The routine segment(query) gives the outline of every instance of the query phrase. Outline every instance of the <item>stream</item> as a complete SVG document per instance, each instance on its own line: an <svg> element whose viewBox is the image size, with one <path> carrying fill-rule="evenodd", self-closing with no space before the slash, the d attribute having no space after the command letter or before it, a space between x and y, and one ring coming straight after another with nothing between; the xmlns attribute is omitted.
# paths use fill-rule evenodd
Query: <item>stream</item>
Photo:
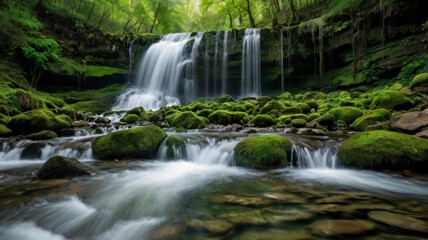
<svg viewBox="0 0 428 240"><path fill-rule="evenodd" d="M22 240L27 239L246 239L330 239L334 237L350 239L428 239L428 177L413 174L342 169L336 155L337 147L342 139L286 133L276 133L287 137L293 144L293 156L288 167L270 170L257 170L234 166L234 146L248 135L243 133L209 132L167 133L182 137L186 143L186 149L176 149L175 160L166 160L165 146L160 147L157 159L145 160L98 161L92 158L91 142L94 137L102 135L81 131L78 136L57 138L47 141L39 141L38 156L31 159L23 159L23 150L34 142L27 140L13 141L0 138L0 239ZM86 176L69 179L39 180L35 178L35 171L50 157L57 154L76 158L99 171L95 176ZM326 228L326 224L334 226Z"/></svg>

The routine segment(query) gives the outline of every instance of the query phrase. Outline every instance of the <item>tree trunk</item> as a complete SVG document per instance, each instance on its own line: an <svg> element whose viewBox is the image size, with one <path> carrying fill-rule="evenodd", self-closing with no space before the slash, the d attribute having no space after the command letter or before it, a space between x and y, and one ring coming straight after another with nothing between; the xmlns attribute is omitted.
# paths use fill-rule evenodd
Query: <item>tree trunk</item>
<svg viewBox="0 0 428 240"><path fill-rule="evenodd" d="M150 33L153 33L153 30L158 17L159 12L161 5L159 2L158 5L156 9L154 19L151 26L150 31Z"/></svg>
<svg viewBox="0 0 428 240"><path fill-rule="evenodd" d="M233 26L233 18L231 13L229 9L228 11L229 21L229 28L231 28L232 30Z"/></svg>
<svg viewBox="0 0 428 240"><path fill-rule="evenodd" d="M250 2L250 0L246 0L247 6L246 10L248 14L249 19L251 27L254 28L256 27L256 25L253 17L252 14Z"/></svg>

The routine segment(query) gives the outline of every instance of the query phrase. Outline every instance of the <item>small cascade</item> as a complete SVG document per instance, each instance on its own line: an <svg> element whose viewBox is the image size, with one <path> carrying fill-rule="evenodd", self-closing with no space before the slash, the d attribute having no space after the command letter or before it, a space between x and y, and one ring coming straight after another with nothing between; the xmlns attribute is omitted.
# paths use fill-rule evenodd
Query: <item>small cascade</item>
<svg viewBox="0 0 428 240"><path fill-rule="evenodd" d="M222 84L221 82L222 87L221 91L221 95L225 95L227 92L227 83L228 65L228 50L229 52L228 45L228 39L229 31L225 31L224 33L223 46L222 66L222 70L221 74L222 78Z"/></svg>
<svg viewBox="0 0 428 240"><path fill-rule="evenodd" d="M334 169L337 165L337 149L327 144L325 144L318 148L311 148L307 146L301 146L293 145L292 150L291 164L296 165L300 168L330 168Z"/></svg>
<svg viewBox="0 0 428 240"><path fill-rule="evenodd" d="M261 95L261 72L260 49L260 29L245 29L245 35L243 39L242 60L241 86L241 97L247 97L251 96L255 97Z"/></svg>
<svg viewBox="0 0 428 240"><path fill-rule="evenodd" d="M158 109L162 106L170 106L180 104L177 94L179 83L183 76L182 72L184 68L190 61L185 55L185 48L187 44L191 39L191 33L175 33L163 36L159 42L151 45L141 60L137 71L136 86L127 90L119 96L117 104L111 109L116 110L130 109L141 106L147 109Z"/></svg>

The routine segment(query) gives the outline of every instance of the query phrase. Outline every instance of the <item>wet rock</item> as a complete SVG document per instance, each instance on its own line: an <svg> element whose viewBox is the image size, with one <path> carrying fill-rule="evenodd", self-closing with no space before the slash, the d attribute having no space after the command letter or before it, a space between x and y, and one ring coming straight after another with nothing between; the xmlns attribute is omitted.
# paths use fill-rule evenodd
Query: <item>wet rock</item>
<svg viewBox="0 0 428 240"><path fill-rule="evenodd" d="M360 235L375 229L375 224L369 221L357 220L321 220L323 221L318 221L310 225L309 224L309 228L314 234L325 237L335 237L345 235Z"/></svg>
<svg viewBox="0 0 428 240"><path fill-rule="evenodd" d="M109 124L111 121L107 118L101 117L99 117L95 119L94 122L98 124Z"/></svg>
<svg viewBox="0 0 428 240"><path fill-rule="evenodd" d="M283 222L287 222L298 221L307 220L313 218L315 215L312 213L307 211L291 209L292 210L272 209L266 209L262 211L262 213L264 217L269 223L274 224L278 224Z"/></svg>
<svg viewBox="0 0 428 240"><path fill-rule="evenodd" d="M217 203L221 203L234 204L246 206L261 206L270 204L272 202L268 199L261 198L255 197L244 196L236 195L224 195L222 196L218 196L214 198L213 197L213 202Z"/></svg>
<svg viewBox="0 0 428 240"><path fill-rule="evenodd" d="M358 131L375 130L377 130L388 129L389 125L389 120L391 116L391 112L385 109L374 109L376 110L371 110L367 112L362 116L355 120L351 125L352 128Z"/></svg>
<svg viewBox="0 0 428 240"><path fill-rule="evenodd" d="M428 139L428 129L426 130L424 130L417 133L414 135L421 138Z"/></svg>
<svg viewBox="0 0 428 240"><path fill-rule="evenodd" d="M130 124L136 123L140 118L139 115L127 113L124 117L119 120L122 122L124 122Z"/></svg>
<svg viewBox="0 0 428 240"><path fill-rule="evenodd" d="M44 163L37 174L37 178L44 179L63 178L79 176L84 175L90 175L95 173L95 170L80 163L77 159L59 156L52 157Z"/></svg>
<svg viewBox="0 0 428 240"><path fill-rule="evenodd" d="M265 193L262 195L266 198L276 200L283 202L294 203L304 203L305 201L303 198L297 195L292 194L274 193Z"/></svg>
<svg viewBox="0 0 428 240"><path fill-rule="evenodd" d="M35 140L44 140L51 139L57 137L57 134L54 132L50 130L44 130L39 132L30 134L26 136L28 139Z"/></svg>
<svg viewBox="0 0 428 240"><path fill-rule="evenodd" d="M412 81L410 86L413 90L414 91L420 93L428 93L428 73L421 73L423 74L416 75Z"/></svg>
<svg viewBox="0 0 428 240"><path fill-rule="evenodd" d="M186 145L184 141L181 137L177 136L167 136L169 137L165 140L166 152L166 158L169 159L173 159L180 156L176 156L177 154L175 153L185 153L186 147ZM182 155L180 154L179 154L177 155Z"/></svg>
<svg viewBox="0 0 428 240"><path fill-rule="evenodd" d="M193 231L201 231L208 232L215 235L223 235L227 233L233 229L233 225L229 222L222 220L199 220L193 219L195 220L190 220L186 225L187 228Z"/></svg>
<svg viewBox="0 0 428 240"><path fill-rule="evenodd" d="M184 231L185 230L185 226L181 224L169 224L167 225L163 225L154 229L150 232L150 239L158 240L163 239L161 240L168 239L176 239L178 235Z"/></svg>
<svg viewBox="0 0 428 240"><path fill-rule="evenodd" d="M31 143L26 146L21 153L20 158L23 159L40 159L42 155L42 149L45 145L44 143L34 142L36 143Z"/></svg>
<svg viewBox="0 0 428 240"><path fill-rule="evenodd" d="M301 240L309 240L314 238L303 230L292 231L280 229L266 229L268 230L258 231L246 231L242 233L236 237L232 238L234 240L246 240L250 239L255 240L282 240L286 239Z"/></svg>
<svg viewBox="0 0 428 240"><path fill-rule="evenodd" d="M423 111L417 111L405 113L400 115L392 120L391 127L399 131L410 133L415 133L419 130L425 127L428 127L428 108Z"/></svg>
<svg viewBox="0 0 428 240"><path fill-rule="evenodd" d="M370 109L382 108L390 110L407 110L413 107L413 103L412 100L407 97L407 96L400 92L395 90L384 90L377 94L376 96L373 100L370 106Z"/></svg>
<svg viewBox="0 0 428 240"><path fill-rule="evenodd" d="M202 117L197 116L196 114L190 111L187 111L183 112L179 112L169 115L166 118L166 122L170 125L168 126L179 128L177 127L182 127L188 129L198 129L206 127L207 124Z"/></svg>
<svg viewBox="0 0 428 240"><path fill-rule="evenodd" d="M224 214L220 215L219 218L226 220L233 223L247 225L264 225L269 224L269 221L263 216L261 212L256 210L256 211L237 212Z"/></svg>
<svg viewBox="0 0 428 240"><path fill-rule="evenodd" d="M161 144L166 137L166 133L158 127L154 126L148 126L146 127L139 127L115 132L96 138L92 145L93 152L96 157L100 159L112 159L135 158L149 159L155 156Z"/></svg>
<svg viewBox="0 0 428 240"><path fill-rule="evenodd" d="M428 233L428 225L427 221L424 221L411 216L397 213L394 213L386 211L373 211L368 213L369 218L375 221L380 222L384 224L399 228L408 230L421 232L426 233Z"/></svg>
<svg viewBox="0 0 428 240"><path fill-rule="evenodd" d="M332 204L318 204L314 205L305 205L304 207L311 212L318 213L350 213L354 212L354 209L346 205Z"/></svg>
<svg viewBox="0 0 428 240"><path fill-rule="evenodd" d="M75 130L72 128L68 128L60 130L59 135L60 136L74 136L75 134Z"/></svg>

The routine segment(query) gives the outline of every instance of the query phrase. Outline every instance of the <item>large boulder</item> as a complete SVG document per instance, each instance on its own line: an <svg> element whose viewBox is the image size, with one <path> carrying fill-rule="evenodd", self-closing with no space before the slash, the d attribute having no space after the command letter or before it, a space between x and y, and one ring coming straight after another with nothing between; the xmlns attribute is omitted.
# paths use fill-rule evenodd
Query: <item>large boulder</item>
<svg viewBox="0 0 428 240"><path fill-rule="evenodd" d="M351 125L352 128L358 131L377 130L384 130L388 129L389 125L389 120L391 116L390 110L382 109L383 108L379 109L371 110L367 112L362 116L356 119Z"/></svg>
<svg viewBox="0 0 428 240"><path fill-rule="evenodd" d="M244 124L248 122L249 120L248 114L244 112L232 112L225 110L216 110L208 116L209 121L212 123L224 125L233 124L233 123L240 124Z"/></svg>
<svg viewBox="0 0 428 240"><path fill-rule="evenodd" d="M127 113L127 114L119 120L122 122L124 122L130 124L137 122L140 118L139 115Z"/></svg>
<svg viewBox="0 0 428 240"><path fill-rule="evenodd" d="M346 124L349 125L353 123L356 119L364 115L363 111L355 107L351 107L347 106L345 107L339 107L331 109L328 113L334 115L336 121L342 121Z"/></svg>
<svg viewBox="0 0 428 240"><path fill-rule="evenodd" d="M182 127L188 129L198 129L203 128L207 125L206 124L203 118L190 111L187 111L183 112L178 112L170 115L166 117L166 120L168 124L172 127L177 127L175 128Z"/></svg>
<svg viewBox="0 0 428 240"><path fill-rule="evenodd" d="M135 158L149 159L155 157L159 147L166 137L166 133L160 128L156 126L147 126L145 127L140 127L114 132L95 139L92 145L93 152L96 158L101 159L112 159Z"/></svg>
<svg viewBox="0 0 428 240"><path fill-rule="evenodd" d="M269 112L273 110L278 110L276 111L281 112L285 107L286 106L282 103L275 100L273 100L267 103L260 109L260 113L263 114L269 113Z"/></svg>
<svg viewBox="0 0 428 240"><path fill-rule="evenodd" d="M413 107L413 103L411 99L410 99L405 95L399 91L393 90L383 90L374 98L370 106L370 109L384 108L390 110L407 110Z"/></svg>
<svg viewBox="0 0 428 240"><path fill-rule="evenodd" d="M44 163L37 174L37 178L44 179L65 178L78 176L85 175L90 175L95 173L95 170L89 167L84 165L75 158L69 158L61 156L53 156Z"/></svg>
<svg viewBox="0 0 428 240"><path fill-rule="evenodd" d="M423 128L428 127L428 108L423 111L417 111L405 113L400 115L392 120L391 127L399 131L411 133L415 133L422 129Z"/></svg>
<svg viewBox="0 0 428 240"><path fill-rule="evenodd" d="M165 141L166 153L165 154L166 159L170 160L171 159L179 158L180 157L184 157L184 156L186 152L186 144L183 139L177 136L169 136Z"/></svg>
<svg viewBox="0 0 428 240"><path fill-rule="evenodd" d="M265 168L281 166L287 165L288 161L288 157L290 156L292 146L291 142L283 137L275 135L265 135L261 136L248 138L238 143L235 147L235 157L236 165L241 166L259 168Z"/></svg>
<svg viewBox="0 0 428 240"><path fill-rule="evenodd" d="M4 125L2 124L0 124L0 137L8 137L12 135L12 130L11 130Z"/></svg>
<svg viewBox="0 0 428 240"><path fill-rule="evenodd" d="M13 131L14 134L27 134L39 132L43 130L50 130L59 133L63 129L70 128L72 125L72 121L70 117L66 115L56 115L50 111L45 109L38 109L19 114L12 117L10 121L7 126L9 128Z"/></svg>
<svg viewBox="0 0 428 240"><path fill-rule="evenodd" d="M251 120L250 119L249 124L253 124L257 127L268 127L276 124L274 119L269 115L265 114L259 114Z"/></svg>
<svg viewBox="0 0 428 240"><path fill-rule="evenodd" d="M410 87L416 92L428 94L428 73L421 73L423 74L416 75L412 81Z"/></svg>
<svg viewBox="0 0 428 240"><path fill-rule="evenodd" d="M373 169L378 170L382 169L397 170L411 170L417 172L428 172L428 140L404 134L382 130L376 130L357 134L344 141L339 148L338 156L341 162L345 166L366 169Z"/></svg>
<svg viewBox="0 0 428 240"><path fill-rule="evenodd" d="M28 139L35 140L45 140L55 138L58 136L56 133L50 130L44 130L39 132L30 134L26 136Z"/></svg>

